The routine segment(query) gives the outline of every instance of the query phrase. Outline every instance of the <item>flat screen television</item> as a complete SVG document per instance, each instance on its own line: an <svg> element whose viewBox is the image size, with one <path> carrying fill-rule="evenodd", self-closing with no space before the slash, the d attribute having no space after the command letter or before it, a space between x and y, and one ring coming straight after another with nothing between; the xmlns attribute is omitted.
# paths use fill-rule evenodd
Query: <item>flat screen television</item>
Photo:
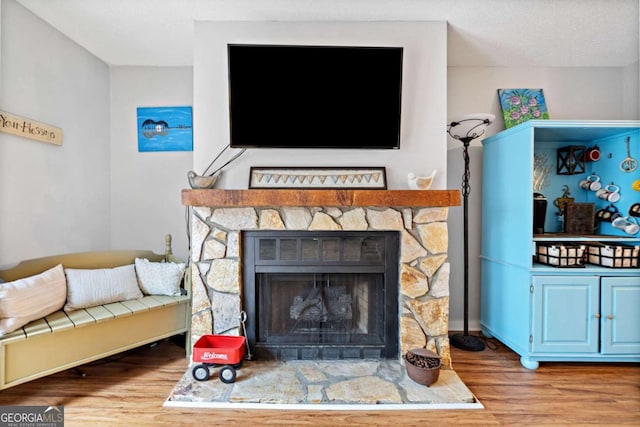
<svg viewBox="0 0 640 427"><path fill-rule="evenodd" d="M400 143L403 47L267 45L229 44L228 51L230 146L238 148L310 148L353 149L399 149Z"/></svg>

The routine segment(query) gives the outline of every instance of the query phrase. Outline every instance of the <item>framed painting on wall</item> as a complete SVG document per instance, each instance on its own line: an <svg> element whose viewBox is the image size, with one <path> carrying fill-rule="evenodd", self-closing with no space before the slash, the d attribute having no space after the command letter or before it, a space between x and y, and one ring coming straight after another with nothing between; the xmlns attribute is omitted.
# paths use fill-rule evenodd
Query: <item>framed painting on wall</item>
<svg viewBox="0 0 640 427"><path fill-rule="evenodd" d="M546 103L542 89L498 89L498 94L503 116L505 128L507 129L516 125L532 119L549 119L549 115Z"/></svg>
<svg viewBox="0 0 640 427"><path fill-rule="evenodd" d="M141 107L137 108L137 115L138 151L143 152L166 151L193 151L192 107L188 106L182 107Z"/></svg>

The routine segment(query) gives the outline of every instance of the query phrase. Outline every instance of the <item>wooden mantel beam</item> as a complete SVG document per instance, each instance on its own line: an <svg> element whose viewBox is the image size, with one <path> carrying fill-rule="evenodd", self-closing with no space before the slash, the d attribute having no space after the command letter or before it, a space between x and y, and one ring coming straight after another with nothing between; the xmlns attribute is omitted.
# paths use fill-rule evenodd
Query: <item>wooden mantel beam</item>
<svg viewBox="0 0 640 427"><path fill-rule="evenodd" d="M388 207L392 206L401 207L434 207L461 206L460 190L353 190L331 189L322 190L308 189L288 189L270 190L266 189L236 190L214 189L210 190L196 189L182 189L182 204L188 206L241 207L311 206L341 206L358 207L371 206Z"/></svg>

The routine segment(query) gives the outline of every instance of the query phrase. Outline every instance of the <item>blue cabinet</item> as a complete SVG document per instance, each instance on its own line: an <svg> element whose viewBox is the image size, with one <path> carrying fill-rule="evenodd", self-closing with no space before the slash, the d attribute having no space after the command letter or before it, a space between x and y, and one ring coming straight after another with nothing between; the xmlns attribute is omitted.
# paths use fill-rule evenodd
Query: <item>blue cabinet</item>
<svg viewBox="0 0 640 427"><path fill-rule="evenodd" d="M535 353L549 352L554 353L597 353L599 348L599 281L597 277L591 276L532 276L532 305L537 308L532 311L531 351Z"/></svg>
<svg viewBox="0 0 640 427"><path fill-rule="evenodd" d="M640 278L610 277L602 277L601 304L601 346L601 354L625 354L636 355L640 354Z"/></svg>
<svg viewBox="0 0 640 427"><path fill-rule="evenodd" d="M563 219L553 201L568 189L575 203L593 203L597 210L610 204L597 198L594 192L579 188L579 181L596 172L606 183L613 182L621 188L621 199L614 205L625 215L632 204L640 202L640 193L631 189L636 180L640 179L640 170L629 173L618 167L627 156L627 144L632 158L640 159L640 121L571 121L538 120L526 122L483 140L482 227L481 258L481 325L484 334L499 339L521 356L522 365L534 370L543 361L585 361L640 362L640 268L610 268L589 264L581 268L560 268L535 262L536 245L547 243L584 244L600 242L611 245L640 246L640 235L628 235L604 222L588 233L566 234ZM569 146L596 146L600 148L603 157L598 161L584 163L584 172L569 174L556 169L556 152ZM548 200L544 233L534 234L534 206L533 195L536 191L544 193ZM547 171L546 176L540 177L540 170Z"/></svg>

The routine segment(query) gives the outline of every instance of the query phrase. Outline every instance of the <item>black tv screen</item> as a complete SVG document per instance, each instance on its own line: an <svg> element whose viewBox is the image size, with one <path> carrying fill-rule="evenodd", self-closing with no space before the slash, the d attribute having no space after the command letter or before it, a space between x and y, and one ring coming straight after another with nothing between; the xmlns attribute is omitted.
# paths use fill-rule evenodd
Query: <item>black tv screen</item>
<svg viewBox="0 0 640 427"><path fill-rule="evenodd" d="M230 44L228 48L228 61L230 109L230 146L240 148L285 148L398 149L400 145L400 134L403 48L396 47L262 45Z"/></svg>

